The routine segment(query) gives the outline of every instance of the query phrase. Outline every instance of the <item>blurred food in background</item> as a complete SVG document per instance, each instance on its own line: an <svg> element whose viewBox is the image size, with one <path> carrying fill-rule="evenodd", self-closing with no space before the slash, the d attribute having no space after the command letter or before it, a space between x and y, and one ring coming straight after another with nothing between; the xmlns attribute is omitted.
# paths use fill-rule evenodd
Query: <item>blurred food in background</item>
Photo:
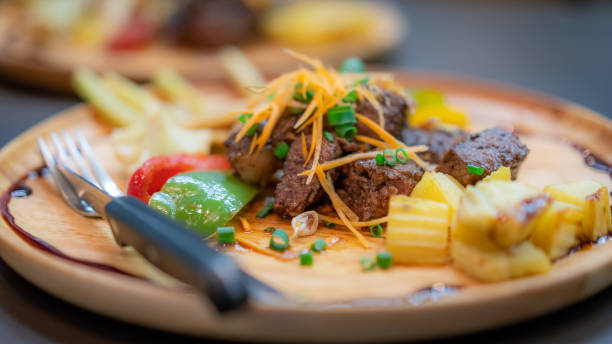
<svg viewBox="0 0 612 344"><path fill-rule="evenodd" d="M363 58L372 58L396 46L406 33L406 22L384 1L282 1L260 0L44 0L0 0L0 69L4 74L48 86L67 86L70 73L76 66L86 66L98 71L115 71L135 80L150 80L157 69L171 68L190 78L199 79L221 78L225 74L218 58L218 48L228 45L238 45L253 62L265 73L278 73L293 68L293 62L282 52L283 48L295 48L305 53L320 56L326 63L337 63L347 56L354 55Z"/></svg>

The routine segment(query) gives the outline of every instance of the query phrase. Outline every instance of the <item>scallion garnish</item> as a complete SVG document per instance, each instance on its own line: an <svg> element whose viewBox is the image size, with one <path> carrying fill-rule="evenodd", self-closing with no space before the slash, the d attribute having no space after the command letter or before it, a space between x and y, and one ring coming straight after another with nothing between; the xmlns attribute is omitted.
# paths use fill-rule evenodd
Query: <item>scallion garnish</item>
<svg viewBox="0 0 612 344"><path fill-rule="evenodd" d="M379 224L375 225L369 226L370 232L373 237L381 237L383 233L383 229L381 225L382 224Z"/></svg>
<svg viewBox="0 0 612 344"><path fill-rule="evenodd" d="M384 164L384 158L382 154L380 153L379 152L376 156L376 162L378 166L383 166Z"/></svg>
<svg viewBox="0 0 612 344"><path fill-rule="evenodd" d="M364 257L360 259L360 264L363 271L369 271L373 270L376 266L376 261L373 259L369 257Z"/></svg>
<svg viewBox="0 0 612 344"><path fill-rule="evenodd" d="M269 102L273 100L274 100L274 99L276 95L276 93L274 92L272 93L268 96L266 100Z"/></svg>
<svg viewBox="0 0 612 344"><path fill-rule="evenodd" d="M300 265L305 266L312 266L313 264L313 252L308 250L303 250L300 254Z"/></svg>
<svg viewBox="0 0 612 344"><path fill-rule="evenodd" d="M362 60L357 57L350 57L346 59L345 59L341 65L339 71L342 73L361 73L365 72L365 65Z"/></svg>
<svg viewBox="0 0 612 344"><path fill-rule="evenodd" d="M330 126L337 126L349 124L355 124L357 121L355 115L354 109L349 105L339 105L341 106L336 106L329 108L327 114L328 122Z"/></svg>
<svg viewBox="0 0 612 344"><path fill-rule="evenodd" d="M358 99L358 95L356 90L351 90L342 100L345 102L349 103L353 103Z"/></svg>
<svg viewBox="0 0 612 344"><path fill-rule="evenodd" d="M325 220L322 220L323 224L328 228L332 228L336 225L335 224Z"/></svg>
<svg viewBox="0 0 612 344"><path fill-rule="evenodd" d="M389 268L392 264L392 257L390 253L388 252L379 252L376 257L376 262L379 267L383 269L385 269Z"/></svg>
<svg viewBox="0 0 612 344"><path fill-rule="evenodd" d="M267 197L265 201L263 206L261 207L256 216L258 218L264 218L271 213L272 213L274 204L274 198L270 197Z"/></svg>
<svg viewBox="0 0 612 344"><path fill-rule="evenodd" d="M385 165L394 166L395 166L397 161L395 152L389 149L384 149L383 152L384 161Z"/></svg>
<svg viewBox="0 0 612 344"><path fill-rule="evenodd" d="M324 135L326 139L330 142L333 142L334 141L334 137L333 137L332 133L331 133L328 131L324 131L323 135Z"/></svg>
<svg viewBox="0 0 612 344"><path fill-rule="evenodd" d="M484 172L483 168L481 167L476 166L472 165L468 165L467 168L468 172L472 174L478 175L482 175Z"/></svg>
<svg viewBox="0 0 612 344"><path fill-rule="evenodd" d="M367 77L362 79L361 79L354 82L353 85L354 86L355 86L369 82L369 78Z"/></svg>
<svg viewBox="0 0 612 344"><path fill-rule="evenodd" d="M243 113L243 114L238 117L240 118L238 118L241 123L246 124L247 120L251 118L253 114L249 113ZM247 136L252 136L255 134L256 130L256 125L254 125L246 132Z"/></svg>
<svg viewBox="0 0 612 344"><path fill-rule="evenodd" d="M289 237L286 231L280 228L277 228L273 233L271 238L270 239L270 248L277 251L284 251L289 245Z"/></svg>
<svg viewBox="0 0 612 344"><path fill-rule="evenodd" d="M311 245L311 250L315 252L319 252L323 251L326 247L327 245L324 239L320 238L318 239L316 239Z"/></svg>
<svg viewBox="0 0 612 344"><path fill-rule="evenodd" d="M407 152L402 148L400 147L396 149L396 159L400 164L404 164L408 163L410 159L409 158Z"/></svg>
<svg viewBox="0 0 612 344"><path fill-rule="evenodd" d="M277 158L281 159L285 158L289 151L289 146L283 141L276 146L274 150L274 154Z"/></svg>
<svg viewBox="0 0 612 344"><path fill-rule="evenodd" d="M294 93L293 99L299 102L304 103L310 103L314 97L315 93L311 90L306 90L306 92L304 93L298 92Z"/></svg>
<svg viewBox="0 0 612 344"><path fill-rule="evenodd" d="M235 231L234 227L218 227L217 230L218 243L223 244L235 243Z"/></svg>
<svg viewBox="0 0 612 344"><path fill-rule="evenodd" d="M337 135L350 141L351 140L356 136L357 130L353 125L347 124L348 125L335 126L335 131Z"/></svg>

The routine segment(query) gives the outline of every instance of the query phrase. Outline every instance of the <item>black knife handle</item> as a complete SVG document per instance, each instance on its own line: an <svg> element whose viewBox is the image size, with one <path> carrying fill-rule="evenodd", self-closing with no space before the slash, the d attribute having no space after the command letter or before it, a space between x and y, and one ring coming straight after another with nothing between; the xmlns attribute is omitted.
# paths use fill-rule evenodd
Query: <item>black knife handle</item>
<svg viewBox="0 0 612 344"><path fill-rule="evenodd" d="M220 312L234 309L242 306L246 303L247 295L246 281L243 273L232 259L208 246L197 234L173 220L149 207L141 201L131 196L123 196L114 199L106 205L105 211L112 230L115 236L119 241L132 246L150 262L165 272L193 286L209 297L212 302Z"/></svg>

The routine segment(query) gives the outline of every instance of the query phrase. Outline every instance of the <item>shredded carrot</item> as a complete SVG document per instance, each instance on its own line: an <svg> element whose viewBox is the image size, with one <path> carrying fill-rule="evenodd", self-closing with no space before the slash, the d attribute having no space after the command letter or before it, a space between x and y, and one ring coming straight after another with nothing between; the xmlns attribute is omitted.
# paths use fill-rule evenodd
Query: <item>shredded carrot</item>
<svg viewBox="0 0 612 344"><path fill-rule="evenodd" d="M358 221L358 217L340 198L335 191L333 184L330 179L328 179L324 173L321 168L317 168L316 173L318 179L321 185L330 198L330 199L335 210L345 212L351 221Z"/></svg>
<svg viewBox="0 0 612 344"><path fill-rule="evenodd" d="M314 154L316 143L316 137L320 131L317 126L318 121L313 124L313 129L311 137L311 142L309 151L308 155L304 164L304 168L310 160L313 154Z"/></svg>
<svg viewBox="0 0 612 344"><path fill-rule="evenodd" d="M252 241L241 236L236 235L235 239L238 243L247 247L259 253L276 258L280 260L284 260L288 261L296 259L298 255L292 255L282 254L273 250L262 247L256 243Z"/></svg>
<svg viewBox="0 0 612 344"><path fill-rule="evenodd" d="M384 148L388 146L383 142L372 138L367 136L362 135L359 135L355 136L355 138L356 140L364 142L374 146L378 148Z"/></svg>
<svg viewBox="0 0 612 344"><path fill-rule="evenodd" d="M250 118L246 122L240 130L236 136L235 142L239 142L246 134L252 126L257 124L267 118L270 113L271 107L270 105L266 105L264 108L257 112Z"/></svg>
<svg viewBox="0 0 612 344"><path fill-rule="evenodd" d="M243 228L243 231L249 233L247 232L252 232L252 228L251 226L245 217L239 217L239 220Z"/></svg>
<svg viewBox="0 0 612 344"><path fill-rule="evenodd" d="M409 157L413 160L420 166L425 169L428 169L429 166L422 160L407 146L398 140L390 134L380 127L370 119L360 114L356 113L357 119L363 123L383 139L383 141L389 145L394 149L401 148L405 149Z"/></svg>
<svg viewBox="0 0 612 344"><path fill-rule="evenodd" d="M384 223L388 222L388 218L387 216L367 221L357 222L350 222L356 227L366 227ZM320 214L318 214L320 220L324 220L330 223L336 224L339 225L344 225L344 224L341 219L328 216Z"/></svg>
<svg viewBox="0 0 612 344"><path fill-rule="evenodd" d="M282 113L277 103L271 103L271 113L266 124L263 129L261 136L258 138L257 147L258 145L257 152L261 150L271 135L272 131L279 119Z"/></svg>
<svg viewBox="0 0 612 344"><path fill-rule="evenodd" d="M323 121L322 123L323 118L321 115L317 120L317 129L316 140L315 152L311 169L312 173L308 176L306 183L306 184L310 184L311 181L314 176L314 172L317 167L319 164L320 155L322 147L322 133Z"/></svg>
<svg viewBox="0 0 612 344"><path fill-rule="evenodd" d="M252 141L249 150L249 156L253 152L257 142L257 133L255 133L252 139Z"/></svg>
<svg viewBox="0 0 612 344"><path fill-rule="evenodd" d="M372 105L377 112L379 117L379 124L381 128L384 128L385 124L385 120L383 111L381 105L368 89L364 86L360 84L357 88L358 92L362 94Z"/></svg>
<svg viewBox="0 0 612 344"><path fill-rule="evenodd" d="M306 109L300 117L296 122L294 126L295 130L299 127L312 115L314 111L320 103L321 96L320 93L316 93L313 99Z"/></svg>
<svg viewBox="0 0 612 344"><path fill-rule="evenodd" d="M302 151L302 155L304 160L306 160L308 152L307 153L307 148L306 141L304 133L301 133Z"/></svg>

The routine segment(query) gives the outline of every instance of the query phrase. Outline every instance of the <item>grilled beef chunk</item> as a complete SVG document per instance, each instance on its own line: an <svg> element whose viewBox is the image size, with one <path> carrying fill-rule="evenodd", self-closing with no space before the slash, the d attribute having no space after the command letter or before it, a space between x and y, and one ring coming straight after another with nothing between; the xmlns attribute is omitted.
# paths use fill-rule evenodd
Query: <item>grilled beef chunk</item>
<svg viewBox="0 0 612 344"><path fill-rule="evenodd" d="M249 150L252 142L252 138L247 136L244 137L239 141L235 143L236 131L224 142L228 152L228 160L233 168L242 180L251 183L265 185L276 170L281 167L281 162L273 153L273 148L270 144L266 144L258 154L249 154Z"/></svg>
<svg viewBox="0 0 612 344"><path fill-rule="evenodd" d="M297 120L296 116L286 114L281 116L274 129L267 144L263 147L259 153L248 154L252 142L252 138L247 136L243 137L239 142L234 142L239 128L235 128L235 132L224 142L228 152L228 159L232 167L243 180L251 183L265 185L277 169L282 167L281 161L274 156L273 151L275 146L282 141L290 145L296 136L293 126ZM257 133L261 134L264 125L262 123L257 129Z"/></svg>
<svg viewBox="0 0 612 344"><path fill-rule="evenodd" d="M422 145L429 146L429 150L418 154L421 158L431 163L439 163L445 154L450 150L453 145L462 141L467 137L467 133L462 130L452 131L447 131L439 129L426 130L415 128L407 128L402 131L402 140L407 146Z"/></svg>
<svg viewBox="0 0 612 344"><path fill-rule="evenodd" d="M374 86L367 86L372 94L378 101L382 108L385 121L385 130L394 136L400 138L403 127L404 128L406 121L408 105L405 99L396 93L380 89ZM355 112L363 115L377 123L379 122L379 117L378 113L372 104L365 99L356 103ZM356 126L359 135L364 135L379 138L374 132L362 123L358 122Z"/></svg>
<svg viewBox="0 0 612 344"><path fill-rule="evenodd" d="M512 179L516 178L519 167L529 152L529 149L521 142L517 136L501 128L491 128L478 133L471 134L466 140L455 145L447 152L438 166L437 170L451 175L464 185L474 184L490 174L502 166L510 167L511 171ZM484 171L482 175L473 174L468 171L467 165L472 165L477 167L481 167Z"/></svg>
<svg viewBox="0 0 612 344"><path fill-rule="evenodd" d="M363 221L384 216L388 214L388 203L391 195L400 194L409 195L417 183L421 178L424 172L421 168L412 161L406 164L398 164L394 166L378 166L374 158L367 160L360 160L343 166L339 186L337 192L339 196L359 217Z"/></svg>
<svg viewBox="0 0 612 344"><path fill-rule="evenodd" d="M276 187L274 209L275 213L282 217L289 218L298 215L303 212L311 205L320 200L325 193L315 175L309 184L306 184L307 176L298 176L296 175L304 170L304 158L302 154L302 144L301 140L294 140L286 157L283 166L283 177ZM321 152L319 162L323 162L335 159L341 156L342 152L339 143L335 139L332 143L323 138L321 148ZM308 147L312 139L311 135L307 135L306 141ZM332 171L330 175L333 180L338 176L337 172Z"/></svg>

